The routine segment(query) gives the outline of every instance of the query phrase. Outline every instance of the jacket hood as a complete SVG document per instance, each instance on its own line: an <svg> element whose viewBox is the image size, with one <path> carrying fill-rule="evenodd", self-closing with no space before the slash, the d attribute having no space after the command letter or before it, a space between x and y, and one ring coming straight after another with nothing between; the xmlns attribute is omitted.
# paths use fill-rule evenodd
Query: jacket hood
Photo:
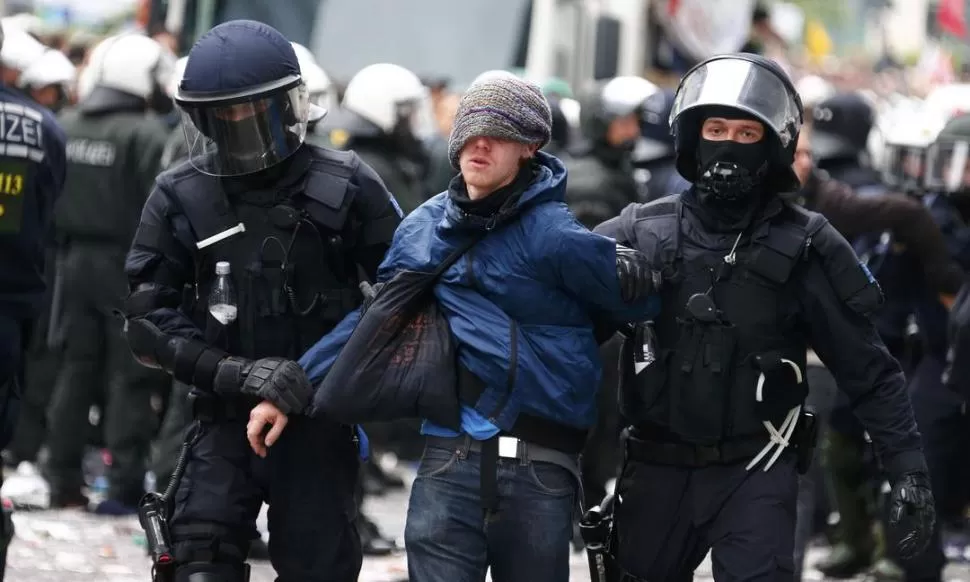
<svg viewBox="0 0 970 582"><path fill-rule="evenodd" d="M535 179L520 197L518 203L518 207L522 208L532 204L554 201L559 202L565 202L566 172L564 164L559 158L542 151L538 151L535 159L538 170Z"/></svg>

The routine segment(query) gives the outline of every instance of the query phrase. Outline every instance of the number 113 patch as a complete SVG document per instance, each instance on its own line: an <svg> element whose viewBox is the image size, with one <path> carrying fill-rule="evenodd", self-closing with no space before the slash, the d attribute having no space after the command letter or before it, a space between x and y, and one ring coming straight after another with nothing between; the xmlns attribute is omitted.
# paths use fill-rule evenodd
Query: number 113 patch
<svg viewBox="0 0 970 582"><path fill-rule="evenodd" d="M25 202L25 196L32 193L28 183L29 175L29 167L27 163L11 160L0 160L0 234L18 234L22 227Z"/></svg>

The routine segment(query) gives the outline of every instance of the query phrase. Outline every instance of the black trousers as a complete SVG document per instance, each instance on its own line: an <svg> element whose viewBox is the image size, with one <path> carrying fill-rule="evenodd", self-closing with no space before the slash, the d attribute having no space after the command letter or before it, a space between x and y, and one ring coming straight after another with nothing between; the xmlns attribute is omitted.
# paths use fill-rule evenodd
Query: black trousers
<svg viewBox="0 0 970 582"><path fill-rule="evenodd" d="M48 412L48 444L50 456L46 469L53 489L61 493L79 492L82 485L81 465L88 432L88 410L104 394L105 405L103 422L105 442L112 456L112 464L108 471L109 497L131 506L136 505L143 493L143 483L150 446L158 425L157 415L151 405L152 395L167 389L171 381L166 374L141 366L132 356L123 333L123 322L110 311L119 305L127 291L127 281L123 269L125 251L104 246L76 244L65 250L62 275L66 291L63 308L65 347L63 361Z"/></svg>
<svg viewBox="0 0 970 582"><path fill-rule="evenodd" d="M715 465L695 469L627 461L618 484L615 511L615 555L619 566L631 576L651 581L686 582L693 580L693 572L711 549L714 579L720 582L793 582L793 552L798 480L794 455L786 452L766 473L760 465L750 472L745 469L747 461L729 465Z"/></svg>
<svg viewBox="0 0 970 582"><path fill-rule="evenodd" d="M227 581L240 580L250 541L258 535L254 524L264 500L269 504L269 554L279 582L349 582L357 579L362 560L359 538L353 523L356 513L353 493L359 463L350 428L323 420L291 415L289 423L265 459L257 457L250 449L246 436L246 418L215 423L202 423L192 445L185 472L177 488L171 527L177 563L176 581L187 582L193 572L206 572Z"/></svg>

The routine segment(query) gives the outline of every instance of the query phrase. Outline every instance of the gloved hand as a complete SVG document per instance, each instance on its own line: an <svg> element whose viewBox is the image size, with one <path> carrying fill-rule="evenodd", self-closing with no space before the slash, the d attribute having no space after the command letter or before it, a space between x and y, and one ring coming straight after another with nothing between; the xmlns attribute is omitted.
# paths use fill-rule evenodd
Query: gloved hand
<svg viewBox="0 0 970 582"><path fill-rule="evenodd" d="M929 544L936 519L934 501L927 475L921 472L907 473L894 481L890 497L889 527L890 541L895 544L899 556L904 559L910 559L922 553Z"/></svg>
<svg viewBox="0 0 970 582"><path fill-rule="evenodd" d="M286 414L301 413L306 409L313 395L313 388L303 369L297 362L283 358L272 357L259 359L254 361L235 357L228 357L219 363L213 384L215 391L222 394L237 392L256 396L272 403Z"/></svg>
<svg viewBox="0 0 970 582"><path fill-rule="evenodd" d="M616 266L622 299L629 303L637 300L659 290L662 281L660 272L653 270L648 258L640 252L618 244L616 248Z"/></svg>

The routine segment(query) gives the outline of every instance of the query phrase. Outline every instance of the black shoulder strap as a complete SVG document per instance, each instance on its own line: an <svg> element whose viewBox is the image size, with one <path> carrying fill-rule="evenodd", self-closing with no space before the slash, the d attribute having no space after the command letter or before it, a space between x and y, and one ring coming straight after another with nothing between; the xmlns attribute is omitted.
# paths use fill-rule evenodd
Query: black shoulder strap
<svg viewBox="0 0 970 582"><path fill-rule="evenodd" d="M353 198L351 190L351 181L360 159L351 151L340 151L319 147L311 147L313 162L303 191L306 197L318 204L306 208L314 221L333 231L340 231L346 223Z"/></svg>
<svg viewBox="0 0 970 582"><path fill-rule="evenodd" d="M491 231L485 230L486 231L477 232L460 245L445 258L432 273L433 280L439 277L463 255L484 238Z"/></svg>
<svg viewBox="0 0 970 582"><path fill-rule="evenodd" d="M681 220L683 216L683 205L679 194L664 197L640 206L636 211L635 219L651 218L666 218L673 221L672 231L673 237L670 241L661 241L663 245L659 250L664 266L673 269L678 261L682 258L682 243Z"/></svg>
<svg viewBox="0 0 970 582"><path fill-rule="evenodd" d="M188 172L180 172L176 168L171 184L171 192L164 188L159 188L187 219L198 242L236 226L234 222L235 216L217 178L194 171Z"/></svg>

